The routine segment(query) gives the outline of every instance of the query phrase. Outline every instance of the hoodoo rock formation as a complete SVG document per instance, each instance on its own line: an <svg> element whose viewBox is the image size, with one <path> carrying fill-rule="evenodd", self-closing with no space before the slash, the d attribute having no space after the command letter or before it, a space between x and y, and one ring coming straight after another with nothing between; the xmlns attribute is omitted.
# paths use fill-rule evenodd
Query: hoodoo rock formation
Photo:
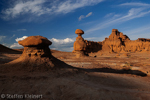
<svg viewBox="0 0 150 100"><path fill-rule="evenodd" d="M41 36L31 36L21 41L18 41L19 44L23 46L24 46L24 50L22 56L23 57L51 57L51 53L49 48L49 44L50 45L53 43L46 38Z"/></svg>
<svg viewBox="0 0 150 100"><path fill-rule="evenodd" d="M31 36L21 41L18 41L19 44L23 46L24 46L24 50L22 54L19 58L12 61L6 64L2 67L1 67L0 71L2 72L6 72L25 71L29 72L38 71L43 72L41 71L46 71L58 68L62 68L66 67L68 68L69 66L63 62L59 60L53 56L51 54L51 50L50 52L49 45L50 45L53 43L46 38L41 36Z"/></svg>
<svg viewBox="0 0 150 100"><path fill-rule="evenodd" d="M129 37L125 35L121 32L120 32L116 29L112 29L112 32L110 36L108 37L110 38L105 38L105 39L102 44L103 46L102 45L102 50L105 51L112 53L113 52L125 52L124 47L125 49L125 43L126 41L130 41Z"/></svg>
<svg viewBox="0 0 150 100"><path fill-rule="evenodd" d="M86 53L86 44L82 36L83 33L84 35L84 31L83 31L80 29L76 29L75 33L79 36L77 37L75 42L74 43L74 51L76 54L76 56L77 58L86 56L85 51Z"/></svg>
<svg viewBox="0 0 150 100"><path fill-rule="evenodd" d="M140 38L136 40L130 40L130 38L126 35L125 35L121 32L120 32L116 29L112 29L112 32L108 38L105 38L105 40L101 42L97 42L85 40L80 36L85 33L81 30L77 29L76 32L76 34L80 35L76 38L76 40L74 44L74 51L77 51L77 56L81 56L84 55L84 52L90 53L93 52L97 52L99 51L113 53L120 53L131 52L135 52L150 51L150 39Z"/></svg>
<svg viewBox="0 0 150 100"><path fill-rule="evenodd" d="M102 45L102 50L105 51L109 51L110 53L114 52L118 53L127 52L137 52L146 51L150 51L150 39L148 39L140 38L134 41L130 40L128 36L122 34L124 33L120 32L116 29L112 29L112 32L110 36L108 37L110 38L105 38L105 39L102 43L103 47Z"/></svg>

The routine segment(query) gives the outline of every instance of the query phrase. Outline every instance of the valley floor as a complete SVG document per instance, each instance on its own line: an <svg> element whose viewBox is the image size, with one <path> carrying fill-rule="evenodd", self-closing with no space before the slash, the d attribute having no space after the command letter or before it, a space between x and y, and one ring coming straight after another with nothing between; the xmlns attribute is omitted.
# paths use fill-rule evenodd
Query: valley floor
<svg viewBox="0 0 150 100"><path fill-rule="evenodd" d="M14 100L15 100L19 97L14 98L14 94L22 95L25 100L30 100L34 99L39 100L150 100L150 53L128 53L128 56L125 56L124 53L119 54L111 53L113 54L97 53L93 53L89 54L89 57L80 58L76 58L74 53L70 52L53 51L52 54L53 56L71 66L75 69L67 68L69 69L60 69L54 70L47 72L41 73L43 72L34 72L24 73L20 72L16 73L0 73L0 92L2 100L13 99L7 97L11 94ZM4 64L9 62L19 57L22 54L12 54L0 53L0 64ZM32 94L37 96L37 98L33 97L25 97L26 94L32 95ZM2 96L6 96L3 98Z"/></svg>

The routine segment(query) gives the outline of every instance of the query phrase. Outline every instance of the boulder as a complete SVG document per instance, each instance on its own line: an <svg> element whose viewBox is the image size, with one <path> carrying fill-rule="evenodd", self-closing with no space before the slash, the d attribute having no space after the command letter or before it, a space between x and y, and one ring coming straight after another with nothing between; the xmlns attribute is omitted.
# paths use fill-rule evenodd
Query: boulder
<svg viewBox="0 0 150 100"><path fill-rule="evenodd" d="M84 34L84 31L80 29L76 29L75 33L79 35L77 36L80 36Z"/></svg>

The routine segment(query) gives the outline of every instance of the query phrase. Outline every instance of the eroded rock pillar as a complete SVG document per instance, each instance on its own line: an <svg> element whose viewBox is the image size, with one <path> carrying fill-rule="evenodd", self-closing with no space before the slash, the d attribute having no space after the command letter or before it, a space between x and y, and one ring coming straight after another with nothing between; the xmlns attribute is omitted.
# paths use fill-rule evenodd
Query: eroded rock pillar
<svg viewBox="0 0 150 100"><path fill-rule="evenodd" d="M74 43L74 51L76 54L77 59L78 58L87 56L86 55L86 44L82 36L83 33L84 35L84 31L80 29L76 29L75 33L79 36L77 37L75 42Z"/></svg>

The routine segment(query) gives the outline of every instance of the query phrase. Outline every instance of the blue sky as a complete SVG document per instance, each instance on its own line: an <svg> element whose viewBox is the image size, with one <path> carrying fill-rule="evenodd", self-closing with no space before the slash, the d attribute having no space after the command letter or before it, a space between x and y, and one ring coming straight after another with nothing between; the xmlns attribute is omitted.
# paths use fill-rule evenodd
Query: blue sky
<svg viewBox="0 0 150 100"><path fill-rule="evenodd" d="M13 48L23 48L16 42L23 39L29 36L40 35L48 38L48 39L54 43L49 48L64 51L73 51L73 43L76 37L75 30L79 28L80 29L84 30L85 34L83 36L85 39L93 41L103 41L105 37L107 37L110 35L113 28L117 29L130 37L130 39L134 40L138 38L150 38L150 0L0 0L0 43L8 47Z"/></svg>

